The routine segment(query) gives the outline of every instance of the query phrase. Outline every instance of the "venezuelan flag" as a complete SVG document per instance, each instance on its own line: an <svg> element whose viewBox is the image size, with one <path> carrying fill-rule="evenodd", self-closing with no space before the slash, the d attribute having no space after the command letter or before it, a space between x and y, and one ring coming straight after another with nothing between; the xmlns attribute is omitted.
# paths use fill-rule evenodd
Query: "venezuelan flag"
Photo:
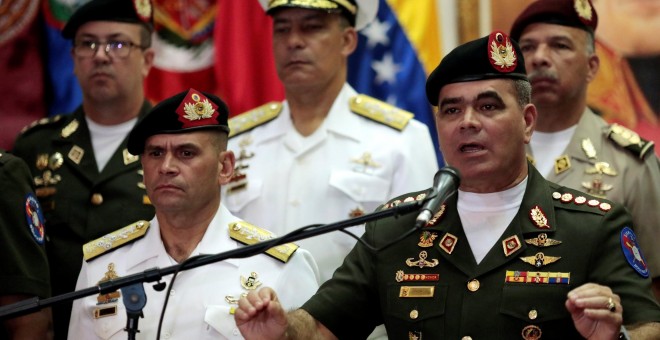
<svg viewBox="0 0 660 340"><path fill-rule="evenodd" d="M378 98L415 114L415 118L427 125L437 150L439 166L443 166L444 162L439 152L432 108L426 99L425 84L427 76L437 65L441 58L440 33L435 0L380 0L378 15L372 23L360 32L358 47L349 60L348 82L359 92Z"/></svg>

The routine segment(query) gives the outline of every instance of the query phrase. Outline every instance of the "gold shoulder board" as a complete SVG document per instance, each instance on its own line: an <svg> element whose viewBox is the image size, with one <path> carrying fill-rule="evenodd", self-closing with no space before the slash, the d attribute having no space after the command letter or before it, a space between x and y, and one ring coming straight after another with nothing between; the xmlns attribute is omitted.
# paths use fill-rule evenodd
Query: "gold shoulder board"
<svg viewBox="0 0 660 340"><path fill-rule="evenodd" d="M229 233L231 238L246 245L251 245L259 242L266 241L276 237L270 231L260 228L243 221L229 223ZM287 262L291 256L299 247L299 246L293 243L287 243L268 249L265 253L285 263Z"/></svg>
<svg viewBox="0 0 660 340"><path fill-rule="evenodd" d="M643 159L648 152L653 150L654 144L653 142L642 139L637 133L627 128L617 124L612 124L606 133L608 138L615 142L617 144L631 152L640 159Z"/></svg>
<svg viewBox="0 0 660 340"><path fill-rule="evenodd" d="M280 113L282 109L282 104L279 102L271 102L233 117L228 122L230 130L229 138L239 135L276 118Z"/></svg>
<svg viewBox="0 0 660 340"><path fill-rule="evenodd" d="M128 244L144 236L149 228L150 224L148 221L141 220L87 243L83 246L84 260L89 261L103 254L119 248L124 245Z"/></svg>
<svg viewBox="0 0 660 340"><path fill-rule="evenodd" d="M398 108L392 105L369 96L361 94L350 98L349 103L350 109L355 113L395 129L401 131L406 127L408 123L414 116L412 113Z"/></svg>
<svg viewBox="0 0 660 340"><path fill-rule="evenodd" d="M33 129L34 127L47 125L53 123L58 122L65 116L61 114L59 114L48 118L42 118L38 120L36 120L32 122L28 125L24 126L20 132L20 134L23 134L28 131Z"/></svg>

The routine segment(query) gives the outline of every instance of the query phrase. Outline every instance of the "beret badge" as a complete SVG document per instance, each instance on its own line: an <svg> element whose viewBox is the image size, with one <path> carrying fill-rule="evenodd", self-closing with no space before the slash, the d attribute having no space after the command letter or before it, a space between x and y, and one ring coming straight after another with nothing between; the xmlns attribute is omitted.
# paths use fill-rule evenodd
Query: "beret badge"
<svg viewBox="0 0 660 340"><path fill-rule="evenodd" d="M593 16L593 10L591 5L588 0L575 0L574 3L574 7L581 21L588 25L591 23Z"/></svg>
<svg viewBox="0 0 660 340"><path fill-rule="evenodd" d="M151 22L153 8L152 7L151 0L135 0L133 1L136 13L140 19L144 22Z"/></svg>
<svg viewBox="0 0 660 340"><path fill-rule="evenodd" d="M209 119L215 119L214 115L217 115L216 110L218 106L211 102L202 94L192 89L191 89L188 94L181 103L179 107L176 111L179 116L179 121L183 122L183 128L187 128L196 126L207 125L202 121Z"/></svg>
<svg viewBox="0 0 660 340"><path fill-rule="evenodd" d="M508 37L501 32L494 32L489 36L490 56L489 60L492 66L500 72L504 72L507 73L515 70L517 63L517 58L512 44Z"/></svg>

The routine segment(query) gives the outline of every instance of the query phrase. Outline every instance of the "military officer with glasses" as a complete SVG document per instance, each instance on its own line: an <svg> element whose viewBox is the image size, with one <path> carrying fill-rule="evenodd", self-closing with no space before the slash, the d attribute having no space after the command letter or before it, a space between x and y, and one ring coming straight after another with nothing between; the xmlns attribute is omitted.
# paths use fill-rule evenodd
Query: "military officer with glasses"
<svg viewBox="0 0 660 340"><path fill-rule="evenodd" d="M53 296L73 291L83 258L82 245L136 220L149 220L154 216L154 210L144 188L142 171L139 158L128 151L126 145L127 135L136 123L151 107L144 95L143 82L153 64L154 52L151 48L152 20L152 9L150 1L114 0L92 0L76 10L61 32L65 38L73 40L72 56L74 60L74 72L82 88L83 102L73 113L39 120L28 127L18 136L13 152L29 164L36 190L36 195L42 206L47 223L46 244L50 266ZM71 304L58 304L53 307L55 339L66 339Z"/></svg>

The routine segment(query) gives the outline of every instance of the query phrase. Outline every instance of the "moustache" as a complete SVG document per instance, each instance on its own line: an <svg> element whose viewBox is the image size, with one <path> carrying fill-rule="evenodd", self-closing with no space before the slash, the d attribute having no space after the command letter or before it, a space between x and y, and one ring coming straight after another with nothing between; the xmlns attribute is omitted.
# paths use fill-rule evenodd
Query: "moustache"
<svg viewBox="0 0 660 340"><path fill-rule="evenodd" d="M530 82L532 82L537 79L544 79L557 80L558 78L557 74L555 72L548 70L536 70L528 73L528 78Z"/></svg>

